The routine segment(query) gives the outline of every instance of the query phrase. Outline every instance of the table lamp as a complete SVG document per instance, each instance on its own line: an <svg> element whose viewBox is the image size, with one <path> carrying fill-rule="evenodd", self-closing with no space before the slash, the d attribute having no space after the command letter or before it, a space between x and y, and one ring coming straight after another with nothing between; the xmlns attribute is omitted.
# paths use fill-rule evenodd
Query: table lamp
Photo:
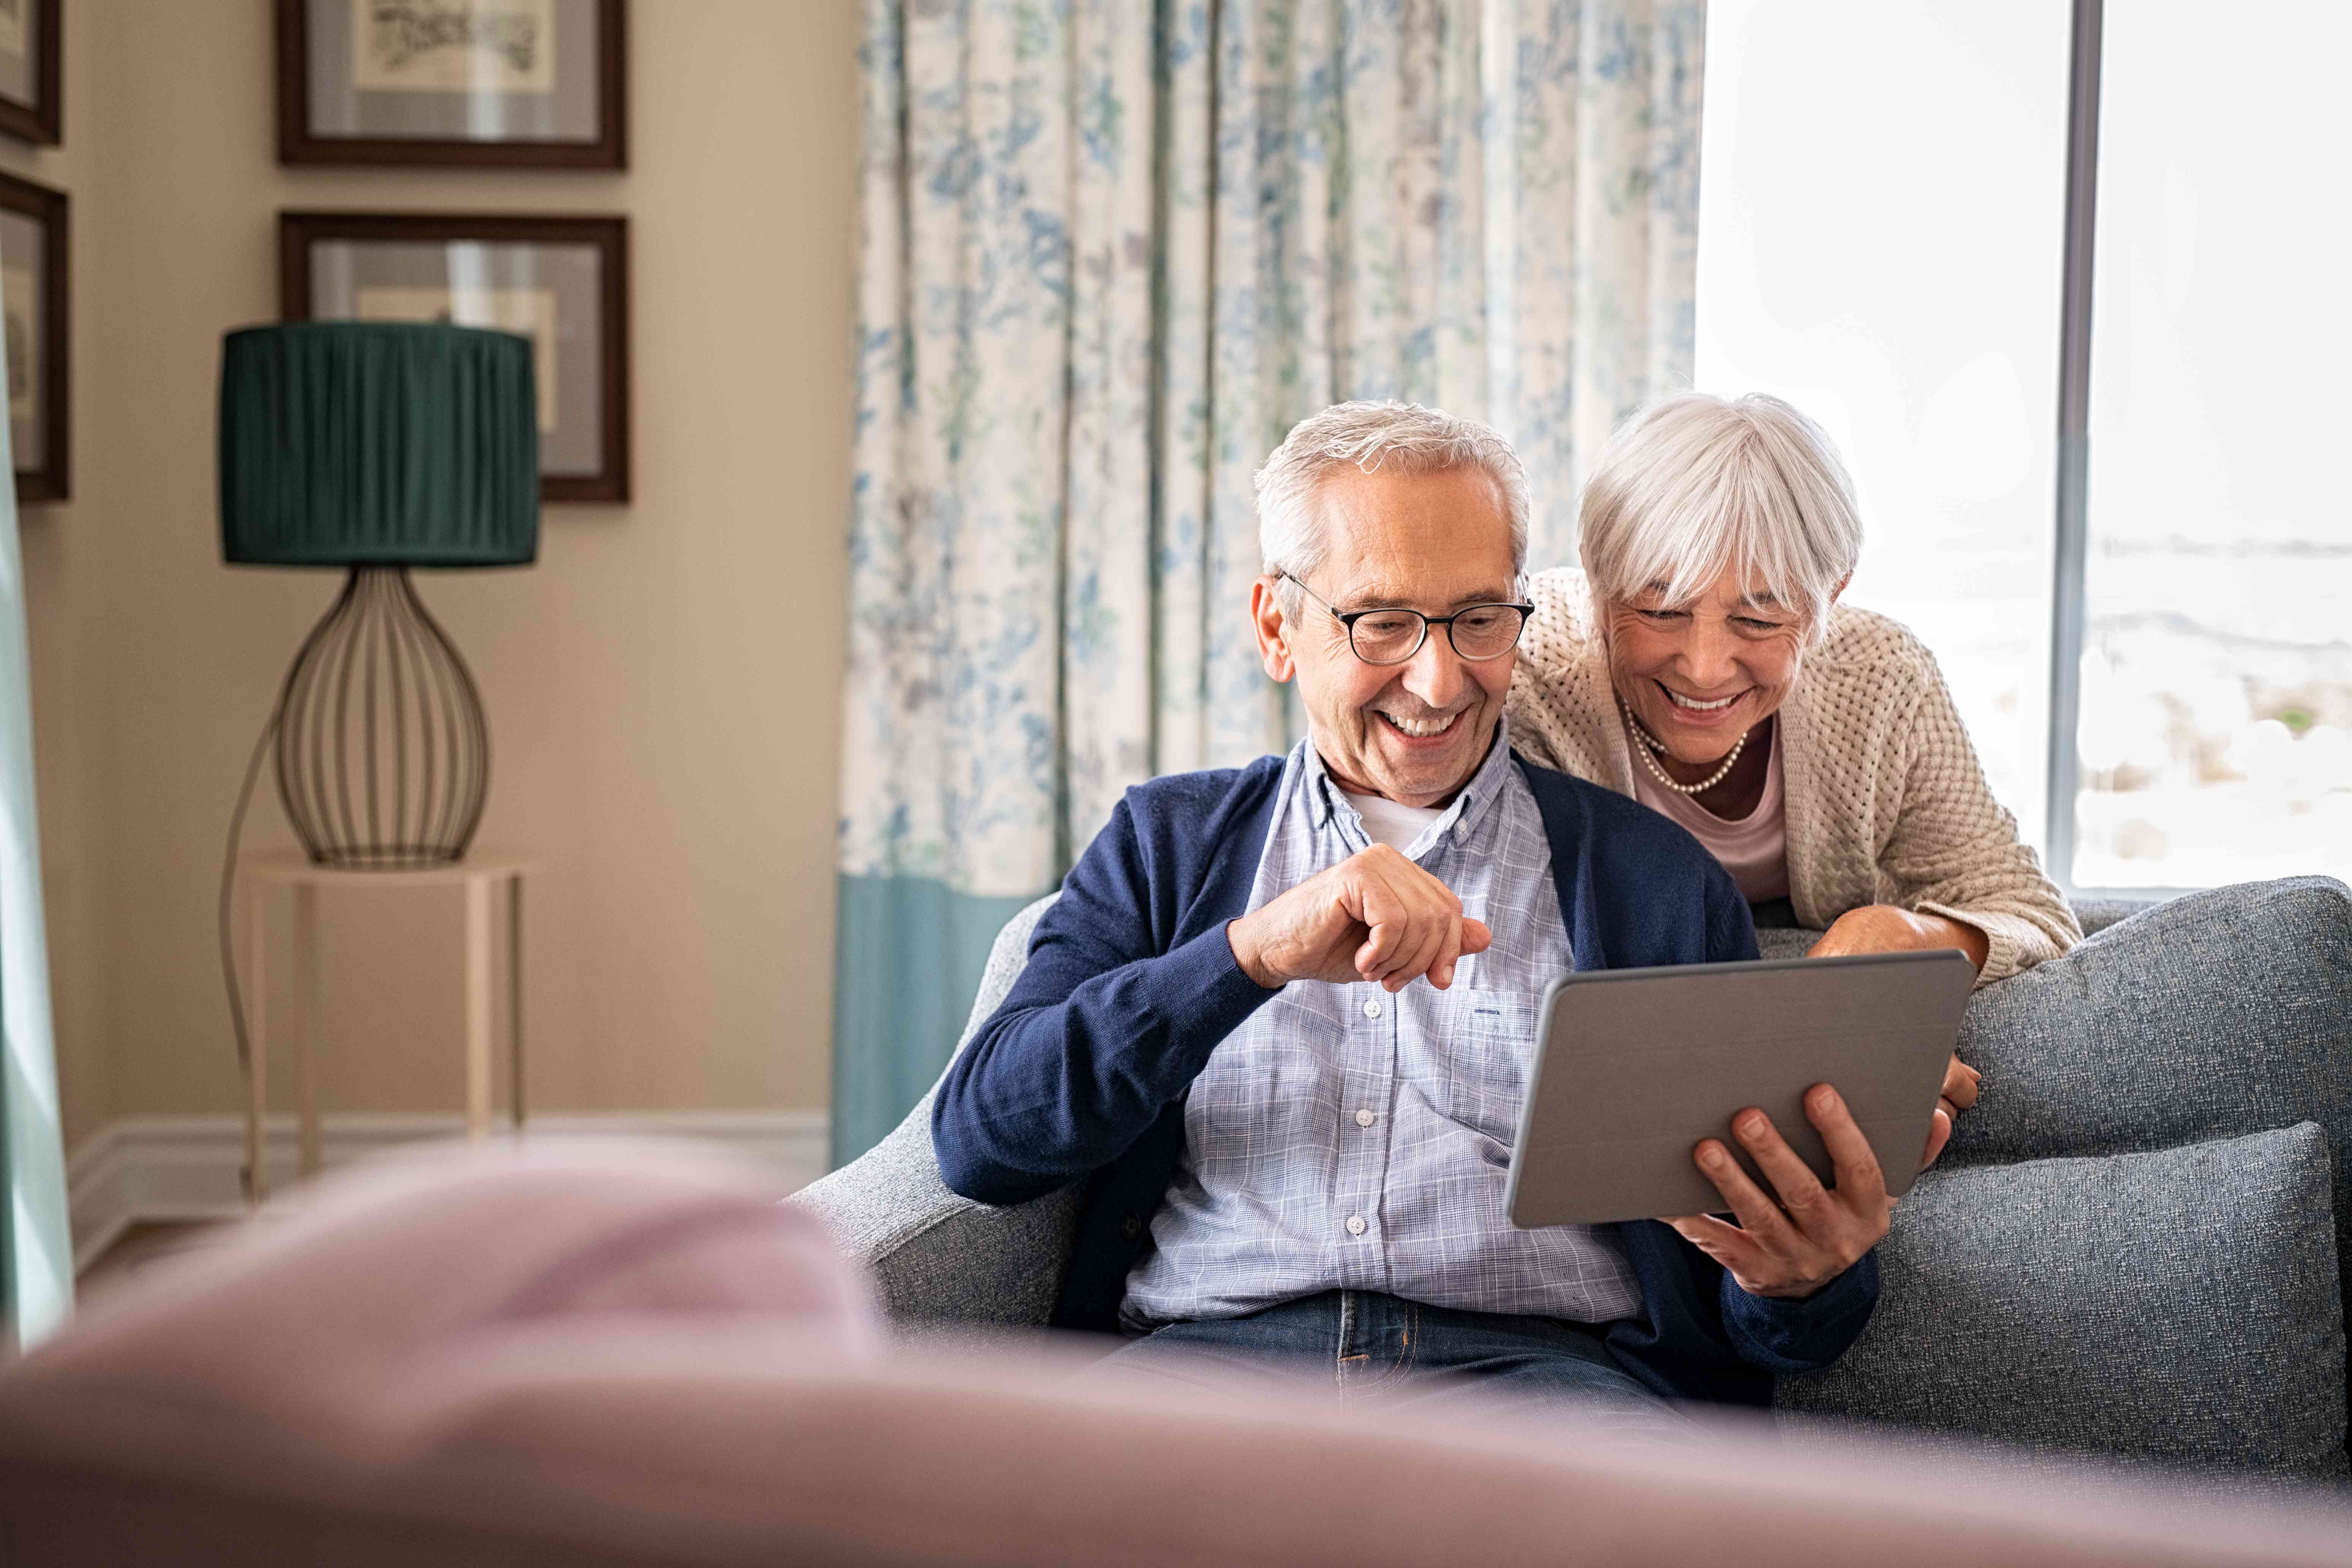
<svg viewBox="0 0 2352 1568"><path fill-rule="evenodd" d="M487 721L473 679L454 644L416 597L409 569L520 565L535 560L540 504L532 348L520 335L437 323L324 321L247 328L226 334L219 395L218 482L223 557L229 564L347 568L341 594L301 645L282 685L272 723L277 781L288 817L312 862L352 868L409 868L460 859L478 826L487 795L489 753Z"/></svg>

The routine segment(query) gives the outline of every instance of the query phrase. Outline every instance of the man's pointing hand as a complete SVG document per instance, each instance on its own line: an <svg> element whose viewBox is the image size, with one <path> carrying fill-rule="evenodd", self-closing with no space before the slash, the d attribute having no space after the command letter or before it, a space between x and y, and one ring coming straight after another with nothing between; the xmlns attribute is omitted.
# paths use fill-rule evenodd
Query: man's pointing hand
<svg viewBox="0 0 2352 1568"><path fill-rule="evenodd" d="M1377 981L1392 994L1423 974L1440 990L1451 985L1459 958L1486 951L1493 938L1484 922L1463 917L1461 902L1444 883L1392 847L1377 844L1303 882L1250 914L1227 923L1228 941L1242 969L1268 990L1299 979L1341 983Z"/></svg>

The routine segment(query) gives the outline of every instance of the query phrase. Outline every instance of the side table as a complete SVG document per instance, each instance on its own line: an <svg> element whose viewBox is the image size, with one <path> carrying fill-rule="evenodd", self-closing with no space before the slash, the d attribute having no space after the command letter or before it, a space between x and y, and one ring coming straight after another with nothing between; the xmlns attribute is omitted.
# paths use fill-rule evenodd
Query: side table
<svg viewBox="0 0 2352 1568"><path fill-rule="evenodd" d="M502 856L475 856L446 865L404 869L355 869L315 865L299 852L248 857L240 862L247 940L241 967L248 1037L248 1192L257 1205L268 1194L264 1142L268 1053L266 898L272 888L290 887L293 897L292 953L300 1024L293 1037L292 1063L299 1124L298 1172L307 1177L321 1167L314 1059L321 1031L316 918L320 889L460 888L465 921L464 1001L467 1135L478 1140L488 1136L492 1112L493 963L493 895L501 883L506 887L510 957L507 1022L512 1081L512 1120L519 1133L525 1120L521 994L523 880L534 863Z"/></svg>

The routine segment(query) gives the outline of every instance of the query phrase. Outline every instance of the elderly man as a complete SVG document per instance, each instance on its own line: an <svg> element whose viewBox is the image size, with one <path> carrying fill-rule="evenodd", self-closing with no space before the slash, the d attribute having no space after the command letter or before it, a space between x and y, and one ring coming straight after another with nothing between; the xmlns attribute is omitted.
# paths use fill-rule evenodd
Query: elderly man
<svg viewBox="0 0 2352 1568"><path fill-rule="evenodd" d="M1150 1365L1177 1354L1316 1369L1345 1393L1378 1387L1441 1396L1467 1385L1600 1397L1639 1422L1677 1399L1765 1404L1773 1374L1821 1367L1844 1350L1870 1315L1889 1204L1869 1145L1826 1085L1807 1100L1838 1172L1826 1190L1752 1108L1731 1126L1779 1193L1763 1194L1712 1139L1694 1154L1738 1224L1704 1215L1595 1227L1515 1228L1503 1209L1507 1162L1548 983L1573 971L1754 958L1749 914L1727 875L1684 830L1638 803L1515 757L1503 715L1519 635L1528 491L1516 454L1489 428L1414 405L1353 402L1301 422L1257 476L1263 570L1250 604L1265 670L1299 686L1310 732L1285 759L1158 779L1129 791L1038 924L1024 973L947 1074L934 1103L934 1143L949 1186L986 1204L1017 1204L1086 1177L1088 1190L1056 1322L1137 1335L1117 1356Z"/></svg>

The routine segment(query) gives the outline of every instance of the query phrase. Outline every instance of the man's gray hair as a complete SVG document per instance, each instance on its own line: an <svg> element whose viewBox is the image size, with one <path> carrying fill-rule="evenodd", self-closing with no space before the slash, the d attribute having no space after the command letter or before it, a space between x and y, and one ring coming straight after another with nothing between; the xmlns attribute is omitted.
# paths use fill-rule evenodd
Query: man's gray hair
<svg viewBox="0 0 2352 1568"><path fill-rule="evenodd" d="M1524 570L1530 504L1525 471L1515 451L1498 433L1483 424L1404 402L1361 400L1333 405L1298 423L1257 472L1255 484L1263 571L1304 579L1322 563L1328 545L1315 500L1324 478L1344 465L1369 473L1384 469L1414 475L1475 467L1489 475L1503 496L1509 528L1513 574ZM1296 589L1285 584L1285 607L1296 613Z"/></svg>
<svg viewBox="0 0 2352 1568"><path fill-rule="evenodd" d="M1580 553L1595 605L1633 600L1656 584L1669 605L1687 603L1728 569L1745 584L1759 581L1788 609L1806 617L1815 640L1826 633L1826 608L1858 561L1864 534L1850 478L1826 435L1795 407L1776 397L1754 393L1734 400L1692 391L1665 397L1637 414L1615 435L1584 489L1580 510Z"/></svg>

